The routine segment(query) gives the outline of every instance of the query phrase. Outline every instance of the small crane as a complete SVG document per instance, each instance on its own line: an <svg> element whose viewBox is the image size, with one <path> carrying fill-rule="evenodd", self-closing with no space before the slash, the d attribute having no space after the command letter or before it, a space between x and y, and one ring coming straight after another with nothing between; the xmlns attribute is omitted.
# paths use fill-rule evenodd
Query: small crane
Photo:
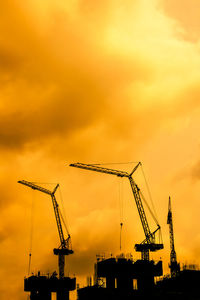
<svg viewBox="0 0 200 300"><path fill-rule="evenodd" d="M127 177L129 180L133 194L136 204L142 225L145 236L145 240L141 243L139 244L135 244L135 250L139 252L141 252L142 259L147 260L149 260L149 251L156 251L164 248L163 243L156 243L155 240L155 235L158 230L160 230L160 226L157 221L155 217L154 218L155 222L156 220L157 227L155 231L151 232L147 219L144 209L141 197L144 199L139 188L135 182L132 177L133 174L141 164L141 162L139 162L134 168L130 174L128 172L111 169L97 166L92 164L88 164L78 163L70 164L71 167L74 167L89 170L118 176L119 177Z"/></svg>
<svg viewBox="0 0 200 300"><path fill-rule="evenodd" d="M57 184L53 191L51 191L47 189L37 185L34 183L23 180L22 181L18 181L18 183L22 184L31 188L34 190L37 190L51 196L55 215L58 231L61 245L57 248L54 248L53 251L55 255L58 255L59 276L59 278L63 278L64 276L65 259L65 255L73 254L73 252L71 244L71 237L68 231L67 230L68 237L65 239L62 227L61 218L64 223L64 221L62 215L59 209L59 206L56 199L55 194L59 186L59 184Z"/></svg>
<svg viewBox="0 0 200 300"><path fill-rule="evenodd" d="M174 234L173 227L172 212L171 203L171 199L169 196L168 210L167 223L169 226L170 244L170 250L171 248L170 255L170 263L169 265L171 273L171 277L176 277L180 270L180 265L181 264L177 263L177 258L174 243Z"/></svg>

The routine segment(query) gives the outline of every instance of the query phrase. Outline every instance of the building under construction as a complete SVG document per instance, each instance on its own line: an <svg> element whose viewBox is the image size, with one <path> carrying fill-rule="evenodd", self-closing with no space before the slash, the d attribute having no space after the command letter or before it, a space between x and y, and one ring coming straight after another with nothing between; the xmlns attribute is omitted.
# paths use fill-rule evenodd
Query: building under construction
<svg viewBox="0 0 200 300"><path fill-rule="evenodd" d="M150 297L157 300L182 300L186 299L193 300L200 300L200 271L198 267L194 265L183 265L182 270L180 269L180 265L177 261L177 257L175 249L173 223L172 214L171 199L169 198L167 222L169 226L170 246L170 261L169 266L171 275L163 276L162 261L155 263L155 261L141 260L132 261L132 259L123 257L105 259L104 257L98 257L95 266L94 286L90 285L84 288L78 290L78 300L102 300L100 299L109 300L145 300Z"/></svg>
<svg viewBox="0 0 200 300"><path fill-rule="evenodd" d="M140 243L135 245L135 250L141 253L141 259L135 260L131 257L126 257L122 254L117 257L112 257L106 258L102 256L97 256L97 261L94 266L94 279L89 281L88 286L77 289L77 294L78 300L146 300L148 296L156 300L182 300L186 299L191 300L200 300L200 290L199 286L200 280L200 272L196 267L180 269L180 265L177 261L174 239L171 199L169 199L167 222L169 226L170 246L170 275L163 277L163 271L162 260L158 261L150 260L150 252L160 251L164 247L162 241L157 239L157 234L160 238L160 226L155 216L156 229L151 231L143 205L144 197L132 176L141 163L138 163L131 173L112 169L104 168L96 165L77 163L69 166L127 178L129 181L144 233L145 239ZM54 249L54 254L58 256L59 277L56 273L45 275L38 274L27 277L24 281L24 290L30 293L30 300L52 300L52 293L56 293L57 300L69 300L69 292L76 289L76 278L65 277L64 271L65 261L65 256L73 253L70 234L65 239L61 220L63 220L55 195L58 185L51 191L30 182L22 180L18 182L22 184L51 196L60 240L60 246Z"/></svg>
<svg viewBox="0 0 200 300"><path fill-rule="evenodd" d="M120 257L122 258L110 258L96 261L95 268L94 285L89 285L83 288L77 290L78 296L78 300L145 300L150 297L157 300L200 300L200 289L199 285L200 281L200 271L190 266L182 270L174 277L168 276L162 277L162 262L160 261L156 263L154 261L136 260L135 262L127 258Z"/></svg>
<svg viewBox="0 0 200 300"><path fill-rule="evenodd" d="M57 299L58 300L69 300L69 292L75 290L76 288L76 278L72 278L68 277L58 278L54 273L50 275L40 275L40 273L36 274L38 275L32 275L24 279L24 291L26 292L30 292L30 299L33 300L51 300L52 298L52 293L56 293Z"/></svg>
<svg viewBox="0 0 200 300"><path fill-rule="evenodd" d="M95 284L78 290L78 300L86 300L84 299L92 300L98 300L103 299L107 300L122 299L132 299L144 294L150 294L153 292L154 284L154 278L162 275L162 262L160 261L156 263L154 261L140 260L134 261L131 259L120 256L122 257L103 259L98 259L95 265Z"/></svg>

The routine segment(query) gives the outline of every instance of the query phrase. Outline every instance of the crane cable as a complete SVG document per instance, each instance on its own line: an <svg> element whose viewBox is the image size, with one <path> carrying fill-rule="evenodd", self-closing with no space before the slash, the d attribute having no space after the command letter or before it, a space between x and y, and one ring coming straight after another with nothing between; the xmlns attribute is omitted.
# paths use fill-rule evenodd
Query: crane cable
<svg viewBox="0 0 200 300"><path fill-rule="evenodd" d="M119 165L134 164L138 164L138 162L131 161L129 162L119 162L105 163L90 163L90 164L95 166L108 165Z"/></svg>
<svg viewBox="0 0 200 300"><path fill-rule="evenodd" d="M143 168L142 164L141 163L141 168L142 172L145 182L149 196L151 203L153 211L153 213L146 201L144 197L141 192L140 190L141 197L142 195L143 201L144 201L152 216L158 227L159 225L158 219L156 211L152 197L150 190L149 185L146 178ZM162 233L160 229L159 232L159 239L162 243Z"/></svg>
<svg viewBox="0 0 200 300"><path fill-rule="evenodd" d="M122 248L122 234L123 224L124 226L123 221L124 208L123 205L123 196L122 191L123 193L122 188L122 182L120 179L119 184L119 200L120 216L120 252Z"/></svg>
<svg viewBox="0 0 200 300"><path fill-rule="evenodd" d="M69 232L67 224L67 220L66 216L64 203L62 195L60 185L59 188L59 192L61 201L62 209L62 213L60 207L58 207L60 215L62 220L67 233L69 236Z"/></svg>
<svg viewBox="0 0 200 300"><path fill-rule="evenodd" d="M30 273L31 265L32 255L33 239L33 235L34 219L35 203L35 194L33 191L32 196L31 210L30 223L30 233L29 250L29 254L28 271L28 276Z"/></svg>
<svg viewBox="0 0 200 300"><path fill-rule="evenodd" d="M66 224L67 222L66 221L66 217L64 203L61 191L61 187L59 185L59 193L61 201L62 206L63 216L62 216L65 222Z"/></svg>
<svg viewBox="0 0 200 300"><path fill-rule="evenodd" d="M64 203L61 191L61 188L59 187L60 198L61 200L63 215L59 206L58 207L59 213L61 218L67 234L68 236L66 240L64 241L67 242L67 247L70 249L72 249L72 245L71 238L68 228L66 215L65 210Z"/></svg>
<svg viewBox="0 0 200 300"><path fill-rule="evenodd" d="M153 209L154 217L158 223L157 219L158 221L158 219L155 207L153 201L149 186L149 185L146 178L142 164L141 163L141 167L142 173L144 178L148 193L151 203Z"/></svg>
<svg viewBox="0 0 200 300"><path fill-rule="evenodd" d="M65 220L59 207L58 206L59 213L63 223L66 231L69 237L69 232L67 226L65 222Z"/></svg>

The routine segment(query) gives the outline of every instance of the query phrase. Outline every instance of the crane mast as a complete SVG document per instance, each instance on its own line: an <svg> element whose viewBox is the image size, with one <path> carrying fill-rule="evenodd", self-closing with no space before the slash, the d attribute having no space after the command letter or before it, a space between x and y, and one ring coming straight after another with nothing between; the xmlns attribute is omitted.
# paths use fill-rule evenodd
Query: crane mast
<svg viewBox="0 0 200 300"><path fill-rule="evenodd" d="M175 249L174 240L173 220L172 217L171 199L169 196L168 212L167 221L168 226L169 224L169 228L170 244L170 263L169 265L171 273L171 277L176 277L177 274L180 270L180 266L177 262L177 258Z"/></svg>
<svg viewBox="0 0 200 300"><path fill-rule="evenodd" d="M53 252L54 252L55 255L58 255L59 275L60 278L63 278L64 276L65 259L65 255L73 254L73 250L71 248L71 238L69 233L68 232L68 237L65 239L62 226L61 219L62 216L59 210L59 206L56 199L55 194L59 186L59 184L57 184L53 191L51 191L47 189L37 185L34 183L23 180L22 181L18 181L18 183L22 184L31 188L34 190L37 190L43 193L47 194L51 196L56 220L57 226L58 231L60 240L60 244L59 248L54 248Z"/></svg>
<svg viewBox="0 0 200 300"><path fill-rule="evenodd" d="M94 165L90 164L76 163L70 164L71 167L74 167L89 170L118 176L119 177L127 177L129 180L138 211L139 215L142 225L145 236L145 240L141 243L139 244L135 244L135 250L141 252L142 258L142 259L149 260L149 251L156 251L162 249L163 249L163 244L157 243L155 243L155 234L160 228L159 224L157 222L157 229L153 232L151 232L147 219L143 205L141 197L140 189L139 188L135 182L132 177L133 174L141 164L141 162L139 162L134 168L130 174L128 172L101 167Z"/></svg>
<svg viewBox="0 0 200 300"><path fill-rule="evenodd" d="M151 242L152 235L149 226L144 209L140 196L140 190L138 186L135 183L131 176L130 175L129 179L132 190L135 200L138 210L139 215L140 217L144 232L147 242Z"/></svg>

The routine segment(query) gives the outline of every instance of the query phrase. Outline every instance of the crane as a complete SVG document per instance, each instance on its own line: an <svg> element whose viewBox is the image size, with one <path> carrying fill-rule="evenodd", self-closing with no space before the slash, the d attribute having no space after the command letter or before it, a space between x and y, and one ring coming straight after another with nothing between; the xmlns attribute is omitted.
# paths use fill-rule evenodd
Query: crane
<svg viewBox="0 0 200 300"><path fill-rule="evenodd" d="M55 194L59 186L59 184L56 185L53 191L51 191L43 187L39 186L34 183L23 180L17 182L31 188L34 190L37 190L43 193L47 194L51 196L57 225L60 241L61 245L57 248L54 248L53 251L55 255L58 255L59 276L59 278L63 278L64 276L65 259L65 255L73 254L73 252L71 244L71 237L68 231L67 232L68 235L66 239L64 236L61 220L61 218L64 223L64 220L61 213L59 209L59 206L56 199Z"/></svg>
<svg viewBox="0 0 200 300"><path fill-rule="evenodd" d="M172 214L171 201L171 197L169 197L168 210L167 223L169 226L170 244L170 263L169 265L171 273L171 277L176 277L177 274L180 270L180 265L181 264L177 263L177 258L174 243L174 236L173 225Z"/></svg>
<svg viewBox="0 0 200 300"><path fill-rule="evenodd" d="M160 230L160 226L157 221L155 217L154 218L155 222L156 220L157 227L155 231L151 232L147 219L141 197L144 201L144 198L139 188L135 182L132 177L133 174L141 164L141 162L139 162L134 168L130 174L127 172L108 168L100 167L92 164L74 163L69 166L88 170L119 176L117 177L127 177L129 180L138 211L139 215L142 225L145 236L145 240L139 244L135 244L135 250L141 252L142 258L142 259L147 260L149 260L149 251L156 251L164 248L162 243L156 243L155 240L155 236L156 232Z"/></svg>

